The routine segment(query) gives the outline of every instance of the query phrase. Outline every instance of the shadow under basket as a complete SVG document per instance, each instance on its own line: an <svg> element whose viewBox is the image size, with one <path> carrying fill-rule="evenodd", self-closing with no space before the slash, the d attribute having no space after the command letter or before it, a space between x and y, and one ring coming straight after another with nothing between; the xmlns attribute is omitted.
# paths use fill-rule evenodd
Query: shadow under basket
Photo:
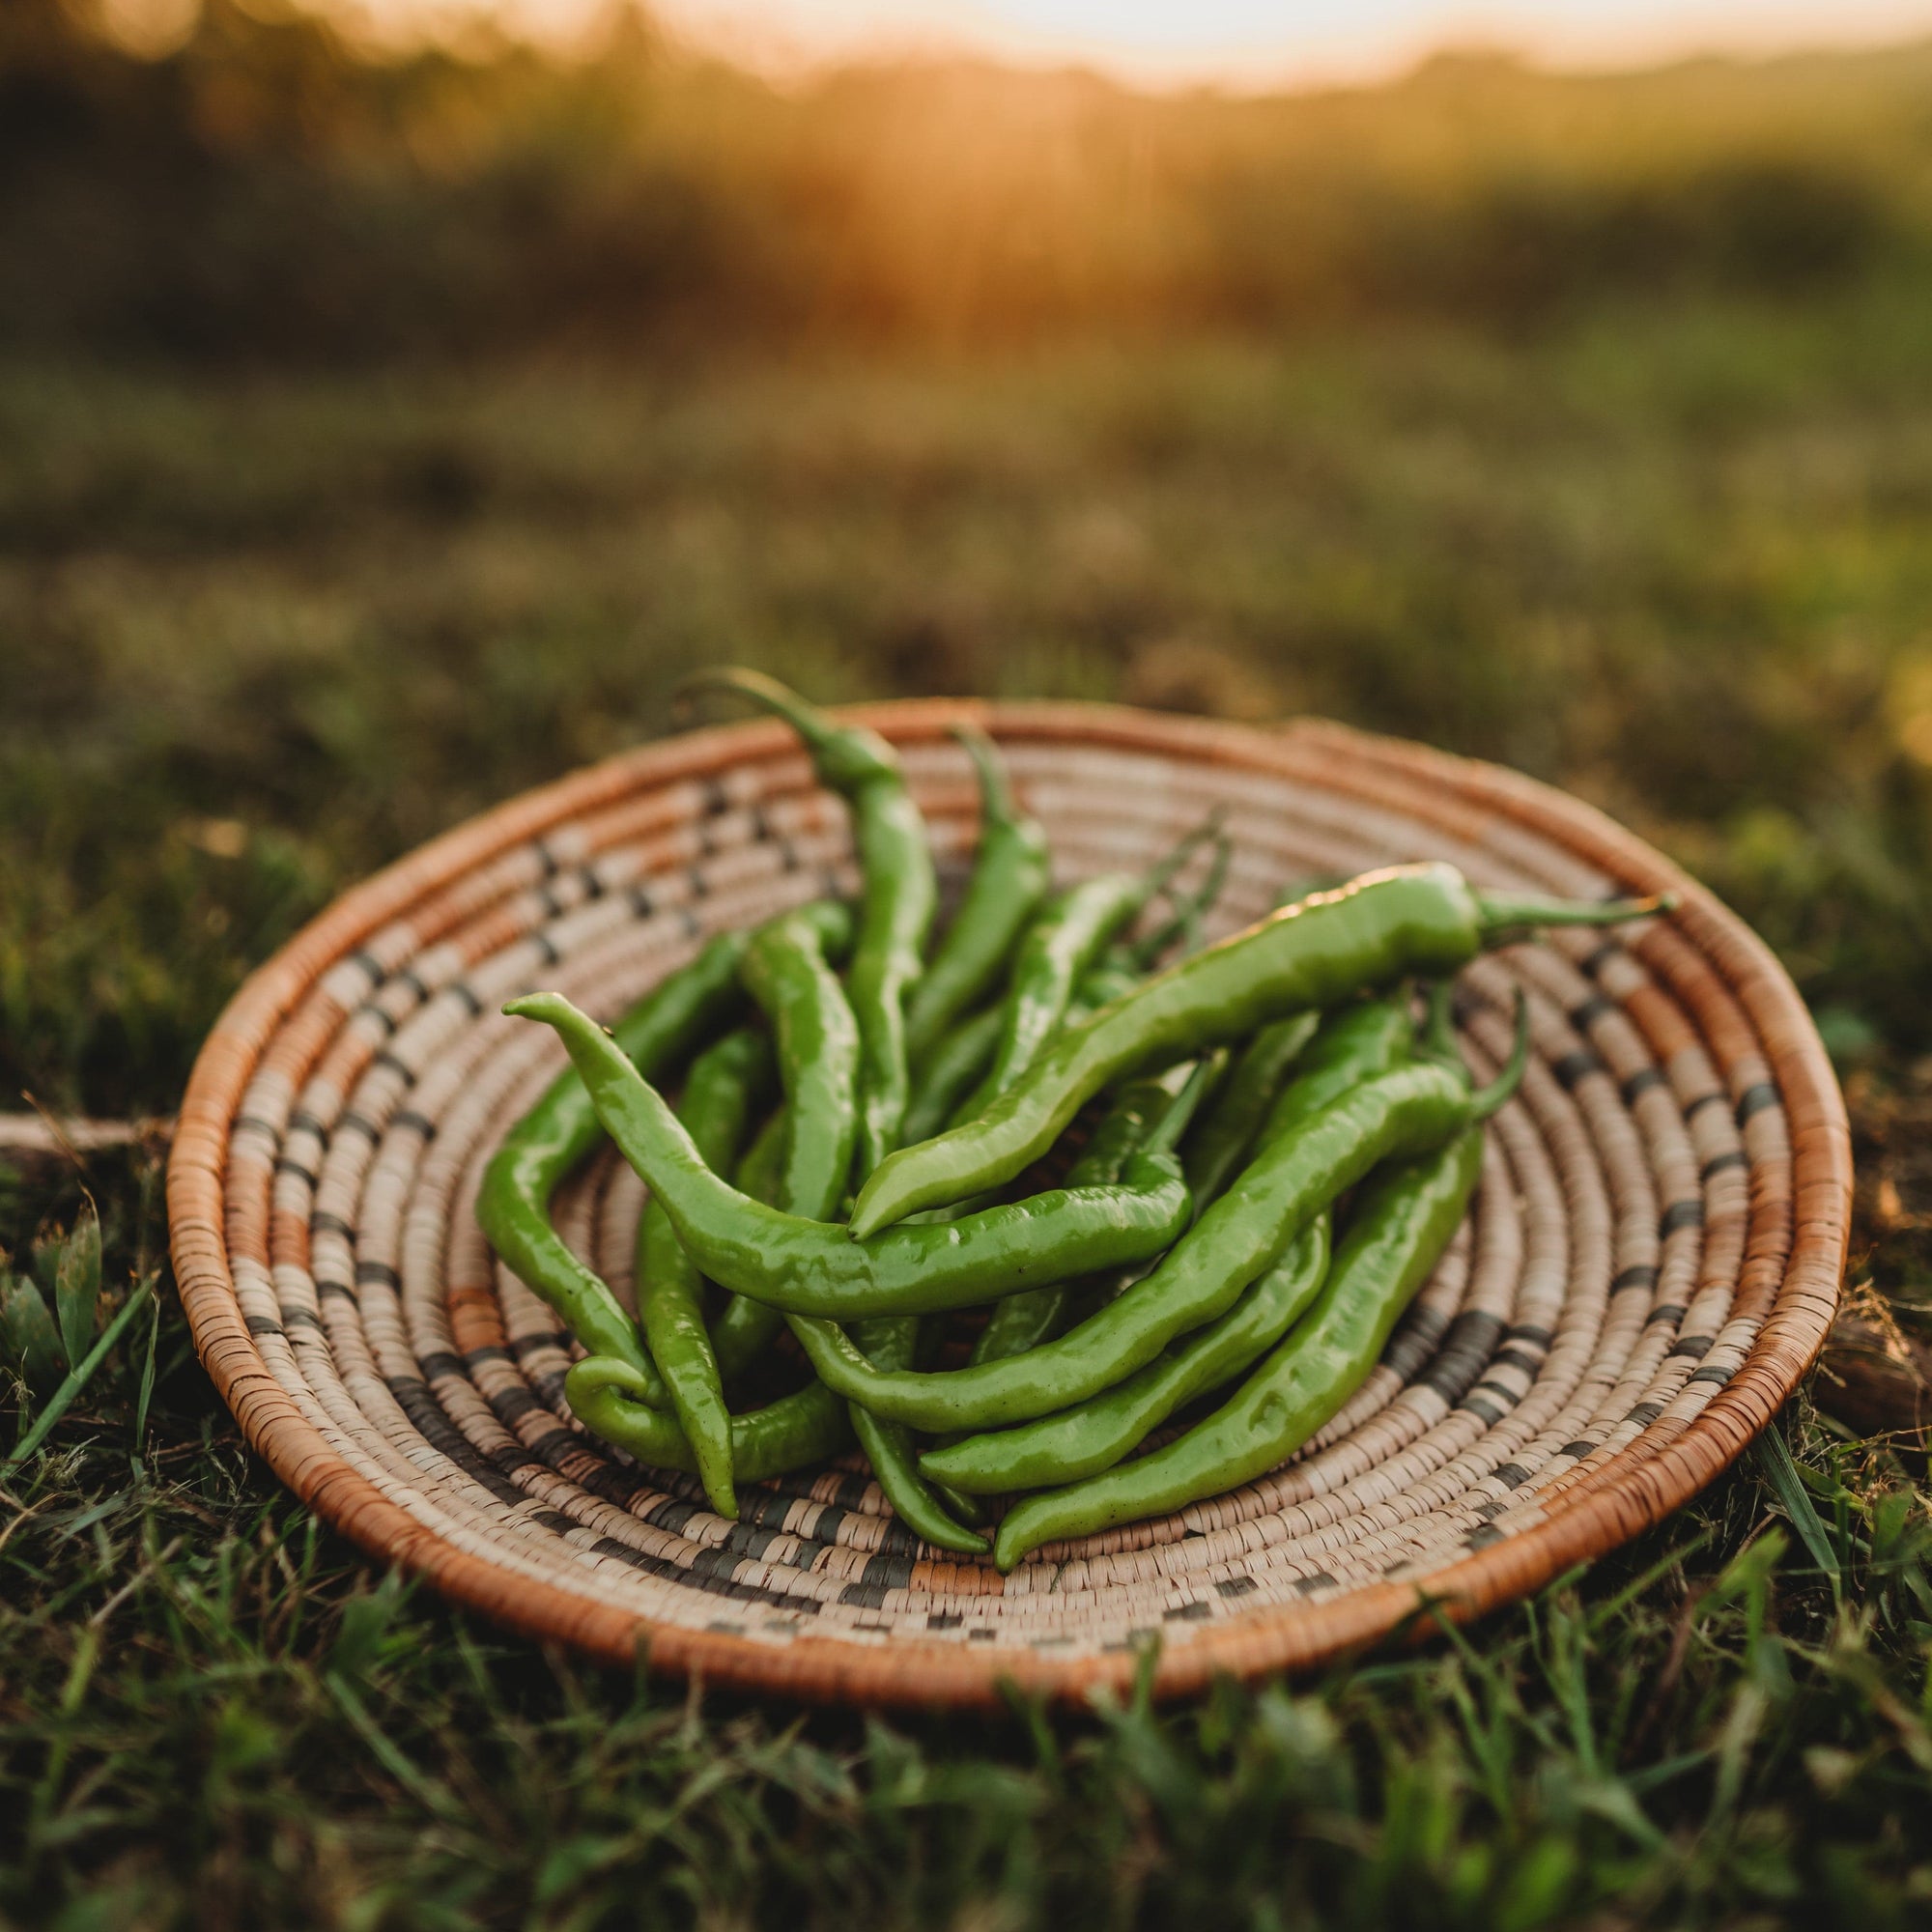
<svg viewBox="0 0 1932 1932"><path fill-rule="evenodd" d="M202 1049L184 1106L167 1181L175 1268L199 1352L252 1445L315 1511L367 1551L512 1628L607 1659L788 1696L875 1705L990 1705L1004 1680L1062 1699L1129 1682L1153 1643L1157 1691L1317 1662L1438 1613L1466 1617L1521 1595L1651 1526L1724 1469L1788 1397L1828 1333L1844 1264L1852 1165L1840 1094L1802 1001L1765 946L1707 893L1592 808L1512 773L1310 721L1270 732L1102 707L925 702L857 713L900 746L946 878L961 876L976 838L976 789L949 724L970 716L998 739L1024 800L1048 828L1062 879L1147 861L1223 804L1236 857L1211 937L1252 922L1291 884L1424 857L1450 859L1479 884L1589 896L1676 891L1673 917L1611 931L1566 932L1483 959L1462 978L1463 1047L1479 1068L1506 1050L1515 988L1530 993L1536 1055L1520 1095L1493 1120L1470 1219L1359 1393L1306 1451L1261 1480L1168 1518L1038 1551L1008 1577L912 1538L856 1461L744 1488L736 1524L710 1514L694 1481L642 1468L578 1430L561 1398L570 1347L549 1311L488 1251L472 1211L485 1162L563 1063L554 1034L497 1012L517 991L553 985L609 1021L717 932L854 883L847 823L784 729L765 721L698 732L628 754L505 804L351 891L246 982ZM563 1236L625 1294L642 1186L607 1151L565 1186L554 1206Z"/></svg>

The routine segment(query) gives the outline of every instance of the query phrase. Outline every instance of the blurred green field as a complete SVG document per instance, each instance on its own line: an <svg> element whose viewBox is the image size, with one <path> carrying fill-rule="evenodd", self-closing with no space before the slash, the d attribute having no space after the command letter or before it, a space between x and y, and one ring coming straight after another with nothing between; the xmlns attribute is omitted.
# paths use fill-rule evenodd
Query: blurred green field
<svg viewBox="0 0 1932 1932"><path fill-rule="evenodd" d="M105 45L77 0L26 0L0 14L0 1110L167 1115L208 1025L244 974L342 888L483 806L671 726L669 693L699 663L761 664L827 700L944 691L1116 699L1264 723L1309 710L1509 762L1591 797L1687 863L1766 933L1799 980L1846 1078L1861 1164L1854 1298L1899 1342L1932 1330L1932 51L1570 81L1452 60L1388 89L1294 102L1148 101L1069 75L1017 83L975 70L844 74L786 96L677 59L632 15L576 68L507 46L379 59L270 0L213 4L185 46L139 61ZM198 1369L168 1279L154 1146L75 1162L0 1164L0 1265L51 1288L90 1195L106 1230L102 1320L141 1282L159 1289L39 1453L0 1471L0 1928L799 1928L1379 1927L1452 1932L1696 1926L1904 1932L1932 1914L1932 1548L1922 1438L1859 1435L1830 1370L1733 1473L1659 1532L1463 1636L1181 1710L940 1724L795 1714L580 1670L381 1578L264 1475ZM0 1445L21 1440L43 1398L7 1384Z"/></svg>
<svg viewBox="0 0 1932 1932"><path fill-rule="evenodd" d="M490 801L668 726L667 694L695 664L726 656L774 668L828 699L933 691L1113 698L1264 720L1307 709L1516 764L1595 798L1688 862L1778 944L1842 1051L1927 1049L1932 909L1932 365L1922 354L1932 297L1917 280L1865 286L1824 303L1620 306L1531 344L1435 327L1272 345L1228 339L1135 349L1064 346L1000 357L742 358L663 373L552 362L481 372L184 378L40 363L0 372L0 622L14 668L0 738L0 1084L68 1109L165 1112L200 1037L240 972L340 886Z"/></svg>

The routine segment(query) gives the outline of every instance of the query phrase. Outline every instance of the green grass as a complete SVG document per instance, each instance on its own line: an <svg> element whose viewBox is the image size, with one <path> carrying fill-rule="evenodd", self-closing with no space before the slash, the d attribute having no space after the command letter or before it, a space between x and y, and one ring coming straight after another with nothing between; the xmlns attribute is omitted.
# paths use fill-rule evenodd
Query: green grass
<svg viewBox="0 0 1932 1932"><path fill-rule="evenodd" d="M167 1111L205 1030L242 974L343 885L478 807L668 725L668 693L696 662L727 656L776 668L825 697L936 689L1118 697L1260 718L1305 706L1512 761L1598 798L1711 878L1780 946L1850 1070L1868 1166L1903 1195L1862 1225L1855 1266L1913 1314L1932 1289L1926 1166L1932 881L1932 385L1921 290L1900 283L1817 304L1616 313L1514 346L1438 329L1322 343L1045 352L1004 361L711 366L654 376L580 367L213 384L44 364L0 370L0 1091L99 1113ZM1850 1439L1801 1402L1771 1444L1656 1535L1465 1634L1157 1716L1137 1702L1077 1718L884 1722L704 1698L553 1659L378 1577L254 1465L194 1362L165 1271L157 1169L133 1154L0 1181L0 1248L51 1286L85 1184L101 1210L106 1308L158 1277L161 1319L139 1317L39 1452L0 1480L0 1924L85 1927L746 1925L1441 1926L1912 1925L1932 1911L1932 1533L1912 1456ZM35 1412L24 1398L0 1418L0 1460Z"/></svg>

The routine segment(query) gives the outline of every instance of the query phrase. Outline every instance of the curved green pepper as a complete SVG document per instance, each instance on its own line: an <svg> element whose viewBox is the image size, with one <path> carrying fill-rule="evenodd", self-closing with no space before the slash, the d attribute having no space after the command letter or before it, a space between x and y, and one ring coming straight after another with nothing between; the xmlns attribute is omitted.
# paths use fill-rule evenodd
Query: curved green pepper
<svg viewBox="0 0 1932 1932"><path fill-rule="evenodd" d="M1091 1140L1066 1174L1065 1184L1071 1188L1113 1183L1173 1100L1166 1088L1154 1082L1136 1082L1126 1087L1094 1129ZM969 1353L969 1366L1023 1353L1052 1337L1065 1324L1077 1283L1068 1281L1019 1292L996 1303Z"/></svg>
<svg viewBox="0 0 1932 1932"><path fill-rule="evenodd" d="M906 1007L905 1044L910 1065L919 1070L959 1016L978 1005L998 981L1015 946L1046 894L1051 872L1046 834L1036 819L1018 811L1009 781L992 742L977 726L961 724L952 732L973 761L979 784L980 826L973 872L953 919Z"/></svg>
<svg viewBox="0 0 1932 1932"><path fill-rule="evenodd" d="M1183 1164L1194 1197L1196 1217L1222 1192L1258 1138L1281 1085L1320 1024L1320 1014L1306 1011L1264 1027L1239 1055L1213 1107L1183 1149Z"/></svg>
<svg viewBox="0 0 1932 1932"><path fill-rule="evenodd" d="M1280 1339L1317 1295L1328 1262L1329 1225L1325 1211L1300 1233L1282 1259L1271 1266L1216 1321L1176 1342L1146 1367L1081 1404L1009 1430L973 1435L922 1456L922 1472L968 1494L995 1494L1066 1484L1106 1469L1126 1457L1147 1435L1182 1406L1250 1367Z"/></svg>
<svg viewBox="0 0 1932 1932"><path fill-rule="evenodd" d="M565 1377L565 1394L572 1409L595 1435L650 1466L698 1473L697 1458L674 1416L647 1406L642 1378L627 1364L610 1357L594 1356L575 1363ZM738 1482L757 1481L821 1462L838 1453L851 1440L846 1405L817 1382L758 1409L729 1418L730 1460Z"/></svg>
<svg viewBox="0 0 1932 1932"><path fill-rule="evenodd" d="M922 976L923 948L937 905L936 876L923 818L906 788L897 754L879 734L862 726L844 725L781 684L757 672L737 668L702 673L687 688L727 689L781 718L800 734L822 782L848 802L863 882L861 907L846 986L860 1031L862 1058L857 1174L862 1180L896 1144L908 1091L903 1001Z"/></svg>
<svg viewBox="0 0 1932 1932"><path fill-rule="evenodd" d="M870 1243L852 1242L840 1228L770 1209L739 1193L704 1165L669 1108L603 1031L557 993L537 993L510 1002L504 1011L554 1025L561 1035L611 1134L661 1201L694 1259L712 1281L792 1312L848 1321L880 1315L934 1313L979 1303L1078 1273L1128 1264L1161 1251L1184 1224L1188 1201L1176 1158L1164 1150L1135 1154L1117 1188L1059 1189L961 1218L895 1229Z"/></svg>
<svg viewBox="0 0 1932 1932"><path fill-rule="evenodd" d="M1429 1275L1463 1217L1482 1165L1482 1135L1470 1129L1431 1156L1378 1177L1365 1192L1321 1293L1306 1315L1220 1409L1172 1443L1088 1479L1024 1498L1003 1520L996 1540L996 1563L1007 1572L1041 1543L1093 1535L1127 1521L1169 1513L1256 1479L1281 1463L1340 1410L1378 1361L1395 1322Z"/></svg>
<svg viewBox="0 0 1932 1932"><path fill-rule="evenodd" d="M727 1412L720 1371L704 1318L702 1277L678 1240L668 1216L654 1199L646 1202L636 1237L638 1316L654 1363L667 1387L713 1509L729 1520L737 1517ZM678 1115L702 1155L716 1166L729 1163L742 1141L753 1093L771 1077L771 1045L758 1032L746 1027L729 1035L699 1056L691 1068Z"/></svg>
<svg viewBox="0 0 1932 1932"><path fill-rule="evenodd" d="M943 1373L884 1375L853 1356L834 1323L818 1322L794 1326L822 1380L874 1410L933 1433L986 1428L1029 1420L1094 1396L1151 1361L1173 1339L1218 1318L1318 1212L1382 1161L1415 1156L1441 1145L1501 1103L1520 1076L1527 1044L1525 1032L1511 1065L1488 1088L1472 1095L1464 1076L1430 1061L1406 1065L1357 1086L1310 1119L1266 1140L1248 1170L1150 1273L1060 1339L1007 1360Z"/></svg>
<svg viewBox="0 0 1932 1932"><path fill-rule="evenodd" d="M1062 1023L1084 977L1099 962L1109 944L1167 884L1198 845L1218 829L1211 825L1188 836L1145 873L1104 873L1081 881L1064 891L1030 927L1020 943L1001 1009L1000 1035L990 1066L977 1089L957 1110L960 1117L974 1118L1022 1076Z"/></svg>
<svg viewBox="0 0 1932 1932"><path fill-rule="evenodd" d="M1251 1033L1292 1012L1332 1006L1361 988L1386 985L1407 974L1450 975L1484 949L1538 925L1613 923L1662 909L1661 900L1576 906L1511 895L1478 895L1451 865L1431 864L1388 868L1270 915L1251 927L1168 969L1051 1043L1018 1083L973 1122L891 1155L866 1182L855 1204L849 1230L860 1240L917 1210L969 1197L1005 1182L1044 1152L1085 1101L1100 1088L1163 1055L1176 1059Z"/></svg>
<svg viewBox="0 0 1932 1932"><path fill-rule="evenodd" d="M590 1352L629 1361L660 1406L669 1400L628 1313L608 1287L555 1234L548 1207L558 1183L596 1148L603 1131L576 1068L567 1067L511 1131L486 1168L477 1203L477 1219L493 1249L520 1279L545 1301ZM666 1076L743 1009L738 969L753 935L741 931L714 936L689 964L668 976L617 1022L611 1034L619 1049L654 1079ZM849 915L826 900L806 911L827 933L849 928Z"/></svg>

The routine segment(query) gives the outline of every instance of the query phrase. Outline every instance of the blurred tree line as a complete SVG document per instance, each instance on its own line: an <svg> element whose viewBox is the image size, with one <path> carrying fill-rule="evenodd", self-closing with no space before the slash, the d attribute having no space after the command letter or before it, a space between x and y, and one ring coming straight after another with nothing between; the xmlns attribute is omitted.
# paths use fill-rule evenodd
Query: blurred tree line
<svg viewBox="0 0 1932 1932"><path fill-rule="evenodd" d="M962 343L1069 329L1278 328L1375 315L1446 315L1502 327L1533 326L1589 301L1694 289L1804 294L1919 254L1932 222L1932 48L1760 64L1695 63L1637 77L1552 77L1494 57L1444 57L1388 87L1273 99L1144 98L1084 73L1016 74L968 63L846 69L788 90L678 49L634 6L612 14L594 44L565 56L497 37L459 48L374 49L283 0L204 0L173 45L140 52L114 36L95 0L8 0L0 10L0 343L186 357L348 361L576 344L616 348L838 336Z"/></svg>

